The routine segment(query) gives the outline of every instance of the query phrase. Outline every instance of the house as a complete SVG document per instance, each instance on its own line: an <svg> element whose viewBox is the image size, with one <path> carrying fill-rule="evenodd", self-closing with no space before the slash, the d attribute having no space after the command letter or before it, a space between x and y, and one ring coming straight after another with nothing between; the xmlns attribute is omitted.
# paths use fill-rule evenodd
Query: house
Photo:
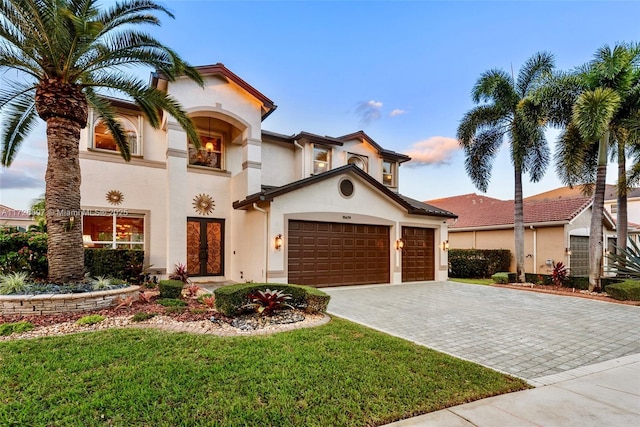
<svg viewBox="0 0 640 427"><path fill-rule="evenodd" d="M0 205L0 227L17 227L19 231L24 231L28 230L29 226L37 224L31 215L29 211L25 210L14 209L4 205Z"/></svg>
<svg viewBox="0 0 640 427"><path fill-rule="evenodd" d="M453 213L413 200L398 193L400 166L411 158L384 148L362 131L336 137L322 136L306 132L284 135L262 129L262 123L277 107L270 99L221 64L196 67L206 80L204 89L185 78L170 83L159 74L152 74L151 85L175 97L195 121L201 137L201 149L189 144L181 127L166 115L159 131L152 128L134 104L121 100L111 100L130 139L132 161L124 162L105 126L90 113L89 124L81 135L80 154L82 177L83 236L87 247L142 249L153 274L168 274L176 263L185 263L194 281L285 282L317 286L365 284L447 279L447 258L442 243L447 240L447 220L456 217Z"/></svg>
<svg viewBox="0 0 640 427"><path fill-rule="evenodd" d="M552 272L553 263L562 262L569 267L572 275L588 275L588 244L591 213L592 198L579 195L574 197L550 198L528 198L524 200L525 252L525 272L545 274ZM514 200L500 200L473 193L464 195L428 201L428 203L446 210L455 211L459 218L451 222L449 229L449 243L451 248L464 249L507 249L515 254L514 219ZM603 220L603 235L607 252L615 246L615 224L610 214L606 211ZM515 271L515 259L513 258L510 270Z"/></svg>

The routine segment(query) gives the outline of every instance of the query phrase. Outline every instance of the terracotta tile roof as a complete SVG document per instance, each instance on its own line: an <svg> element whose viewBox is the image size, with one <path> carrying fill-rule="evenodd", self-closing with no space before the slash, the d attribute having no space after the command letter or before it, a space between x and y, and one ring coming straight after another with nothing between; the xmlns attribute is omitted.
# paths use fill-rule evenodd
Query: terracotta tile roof
<svg viewBox="0 0 640 427"><path fill-rule="evenodd" d="M25 210L14 209L4 205L0 205L0 221L4 219L4 220L11 219L19 219L30 220L31 218Z"/></svg>
<svg viewBox="0 0 640 427"><path fill-rule="evenodd" d="M505 226L512 225L514 221L514 204L513 200L504 201L472 193L464 195L427 201L429 204L454 213L458 215L458 221L450 225L451 229ZM524 224L537 224L553 222L563 222L570 221L589 206L592 198L586 197L576 197L566 199L533 201L525 200L524 205Z"/></svg>
<svg viewBox="0 0 640 427"><path fill-rule="evenodd" d="M576 186L572 188L568 187L561 187L556 189L530 196L524 199L527 201L540 200L554 200L570 198L578 198L585 197L581 186ZM607 184L605 190L605 201L615 201L617 197L616 185ZM640 188L632 188L628 190L627 197L630 198L635 198L640 197Z"/></svg>

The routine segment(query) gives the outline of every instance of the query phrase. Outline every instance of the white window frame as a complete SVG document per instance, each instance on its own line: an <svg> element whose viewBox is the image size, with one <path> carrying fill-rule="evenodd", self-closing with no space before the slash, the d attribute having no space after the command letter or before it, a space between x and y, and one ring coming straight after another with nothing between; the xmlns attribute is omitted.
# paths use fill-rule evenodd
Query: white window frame
<svg viewBox="0 0 640 427"><path fill-rule="evenodd" d="M315 175L323 173L331 170L332 166L332 148L324 145L318 144L312 144L312 174ZM326 161L327 165L326 170L316 171L316 164L323 161L316 160L316 149L325 151L327 154L327 159Z"/></svg>
<svg viewBox="0 0 640 427"><path fill-rule="evenodd" d="M140 246L140 249L132 249L134 250L145 250L145 244L147 229L146 218L144 214L134 214L130 215L131 218L142 219L143 221L143 228L142 241L136 242L131 241L127 242L117 240L117 234L116 229L118 217L125 217L125 215L118 215L118 213L106 214L109 210L113 211L115 209L104 209L105 215L94 215L101 217L112 217L112 240L96 241L90 240L90 234L89 237L89 241L83 242L86 243L104 245L111 245L110 249L118 249L118 245L122 246L127 245L127 246L131 245ZM83 226L82 228L84 233L84 220L85 216L83 214ZM107 249L107 246L103 246L102 249ZM83 241L85 236L83 232ZM131 249L133 248L126 248Z"/></svg>
<svg viewBox="0 0 640 427"><path fill-rule="evenodd" d="M136 136L135 145L130 144L130 152L132 157L143 157L142 135L143 119L141 115L137 115L119 114L116 119L118 121L125 124L125 129L127 129L126 124L127 123L132 127ZM115 154L120 154L118 150L113 150L97 147L95 137L97 125L102 121L99 117L92 117L91 138L91 149L101 152Z"/></svg>
<svg viewBox="0 0 640 427"><path fill-rule="evenodd" d="M360 154L352 153L347 153L347 164L354 164L356 163L350 163L351 159L356 159L362 162L363 166L361 168L363 171L368 173L368 157L364 155ZM357 163L356 166L361 167L357 165Z"/></svg>
<svg viewBox="0 0 640 427"><path fill-rule="evenodd" d="M206 168L213 170L221 171L225 170L225 141L224 134L220 132L216 131L208 131L198 130L199 137L216 137L220 139L220 152L219 150L220 162L219 160L220 167L216 167L205 165L199 165L191 162L191 150L196 150L195 146L190 142L188 142L188 146L187 161L189 166L201 167ZM207 150L203 143L200 150Z"/></svg>
<svg viewBox="0 0 640 427"><path fill-rule="evenodd" d="M382 162L382 182L385 186L394 188L397 187L397 163L391 160L383 159ZM391 183L385 183L385 175L391 175ZM385 163L388 163L390 167L389 173L385 173L384 168L385 170Z"/></svg>

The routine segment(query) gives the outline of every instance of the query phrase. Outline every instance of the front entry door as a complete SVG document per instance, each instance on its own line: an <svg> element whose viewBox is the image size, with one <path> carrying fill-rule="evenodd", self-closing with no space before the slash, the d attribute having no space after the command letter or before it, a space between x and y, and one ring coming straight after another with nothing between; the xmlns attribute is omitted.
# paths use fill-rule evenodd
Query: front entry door
<svg viewBox="0 0 640 427"><path fill-rule="evenodd" d="M224 275L224 249L223 245L224 229L224 219L187 218L187 270L191 276L219 276Z"/></svg>

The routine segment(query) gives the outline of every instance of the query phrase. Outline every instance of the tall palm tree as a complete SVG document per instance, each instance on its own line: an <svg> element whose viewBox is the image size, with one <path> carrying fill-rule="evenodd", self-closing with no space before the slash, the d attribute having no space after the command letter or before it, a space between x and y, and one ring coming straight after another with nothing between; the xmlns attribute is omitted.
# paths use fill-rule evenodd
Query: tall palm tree
<svg viewBox="0 0 640 427"><path fill-rule="evenodd" d="M527 60L519 72L517 78L500 69L494 69L484 72L477 81L472 91L472 100L478 105L465 114L458 127L457 136L465 151L465 168L475 186L483 192L487 190L494 159L505 140L508 142L514 170L514 201L515 205L514 220L515 248L516 267L518 280L523 282L525 278L524 265L524 225L522 179L523 173L528 173L531 180L535 182L542 178L550 157L549 150L544 133L544 124L535 110L523 108L531 92L536 88L542 76L552 71L554 64L553 54L542 52L534 55Z"/></svg>
<svg viewBox="0 0 640 427"><path fill-rule="evenodd" d="M174 99L126 73L126 68L139 65L152 66L172 81L182 74L202 85L202 77L172 50L138 28L143 24L160 25L158 13L174 17L167 9L149 0L125 0L105 9L100 8L97 0L0 0L0 70L14 70L14 80L4 82L0 93L0 113L6 117L0 138L2 143L1 164L8 168L39 117L46 122L48 157L45 198L48 243L49 280L56 283L80 280L83 276L83 250L81 224L79 145L80 130L86 126L89 106L106 125L117 143L123 158L130 159L130 152L124 130L116 118L116 111L107 98L99 95L108 89L125 94L138 104L154 128L160 125L162 109L174 117L184 129L189 139L198 145L198 138L194 125L186 113Z"/></svg>
<svg viewBox="0 0 640 427"><path fill-rule="evenodd" d="M570 185L581 184L591 186L595 183L589 243L589 290L599 290L603 255L602 219L603 215L607 164L610 150L618 156L618 244L626 247L627 222L626 191L627 187L626 172L626 153L631 143L637 139L630 124L640 108L637 77L640 58L640 51L635 44L619 43L612 50L608 45L600 48L591 62L570 73L560 73L545 83L533 96L548 114L549 122L564 128L560 138L556 155L558 174L564 183Z"/></svg>

